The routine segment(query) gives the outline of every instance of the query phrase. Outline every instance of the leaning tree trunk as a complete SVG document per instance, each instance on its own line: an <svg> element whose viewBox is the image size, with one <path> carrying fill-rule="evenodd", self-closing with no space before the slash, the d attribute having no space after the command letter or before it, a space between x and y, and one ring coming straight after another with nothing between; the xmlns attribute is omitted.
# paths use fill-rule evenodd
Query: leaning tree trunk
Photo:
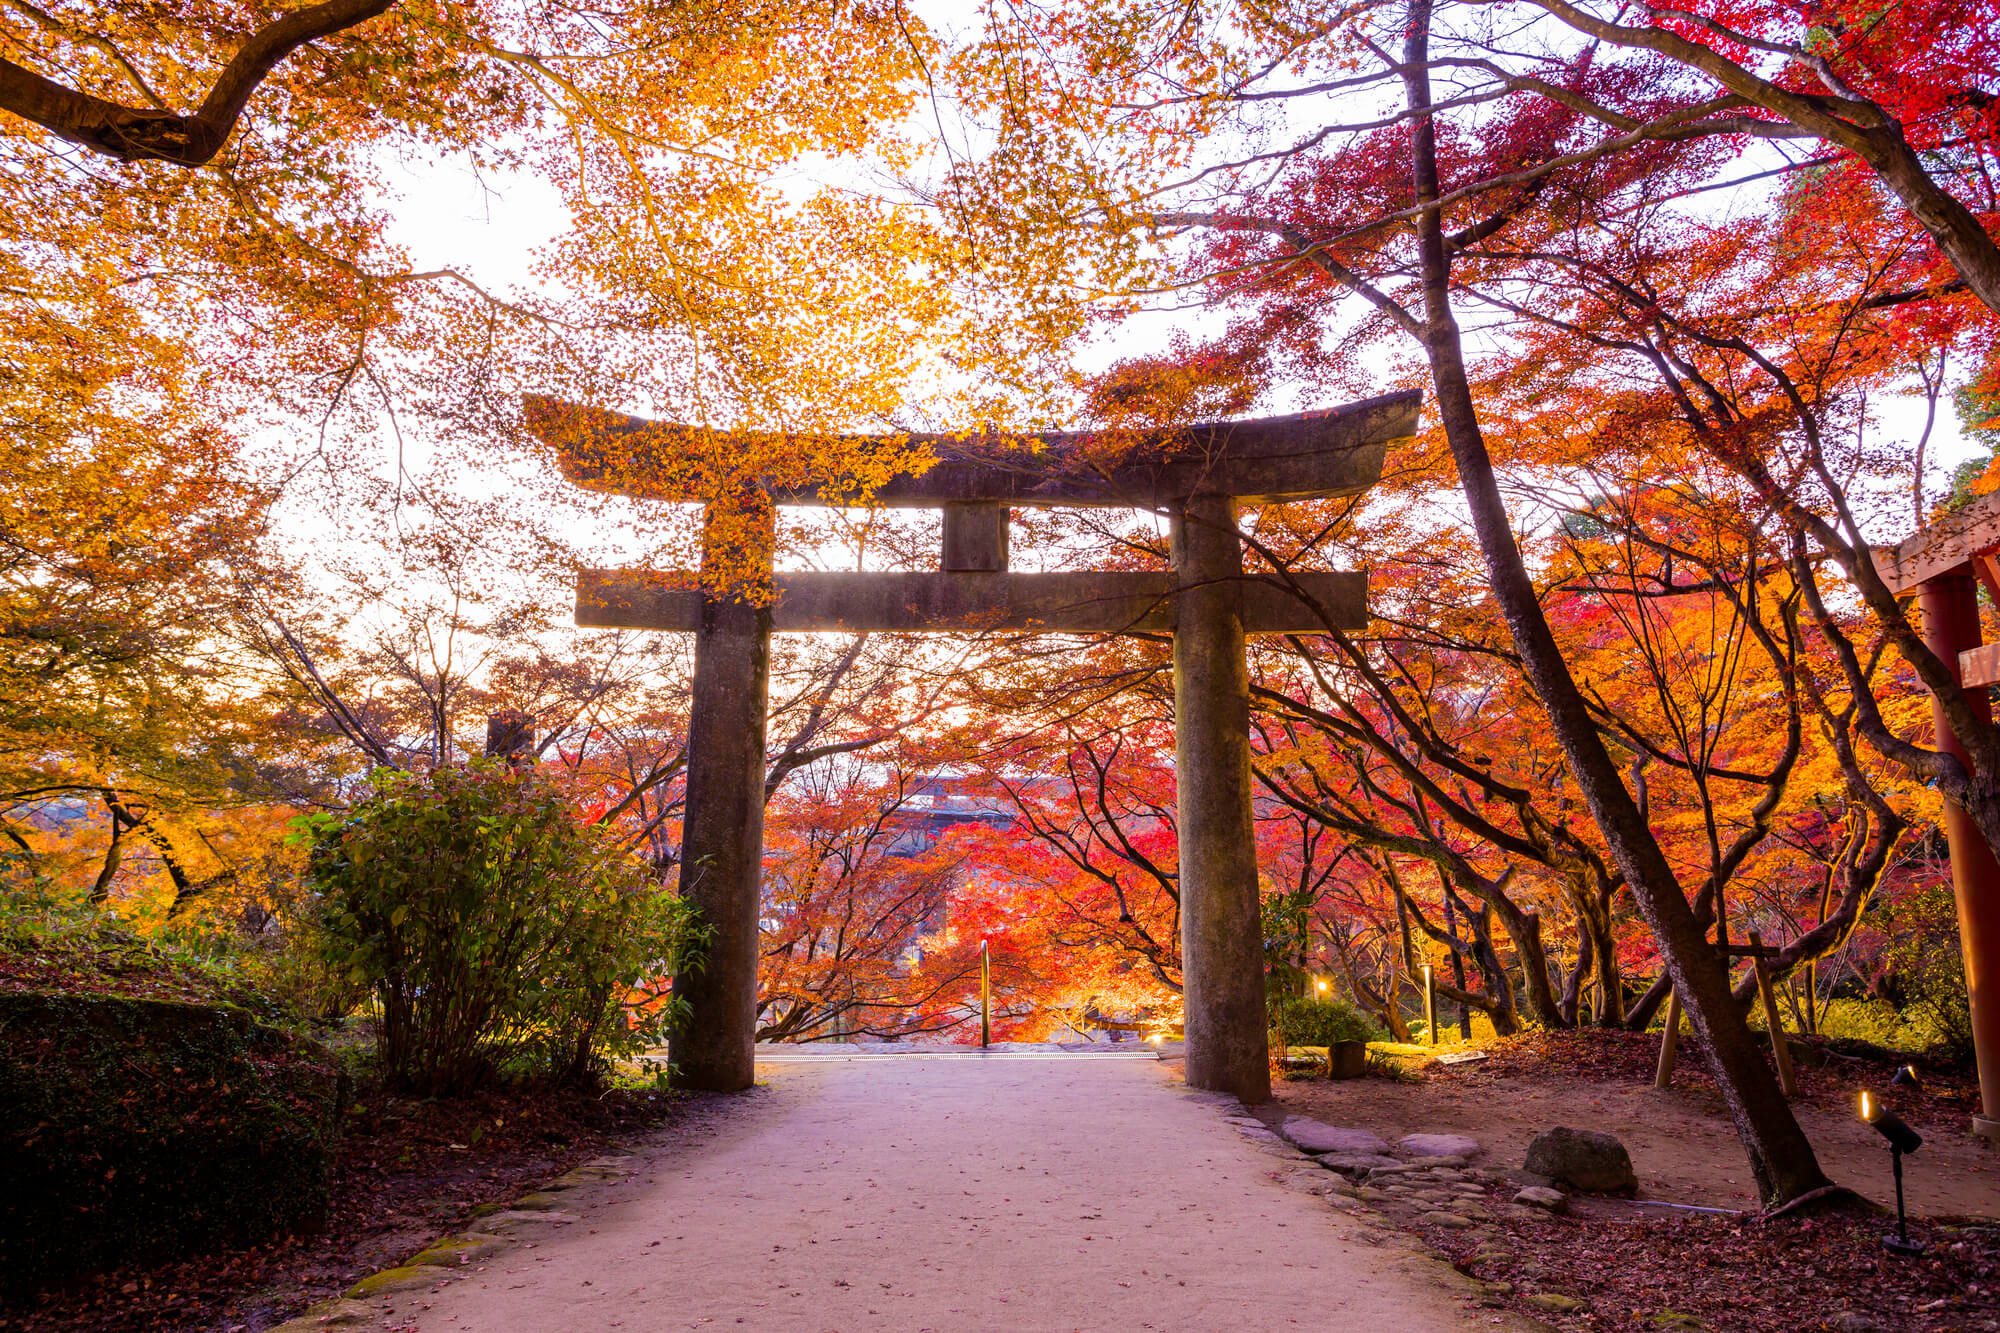
<svg viewBox="0 0 2000 1333"><path fill-rule="evenodd" d="M1713 1054L1718 1084L1766 1205L1784 1203L1828 1183L1731 994L1727 975L1607 750L1544 615L1513 532L1480 427L1449 296L1450 272L1443 227L1427 58L1432 0L1412 0L1403 71L1413 122L1412 163L1424 313L1422 332L1446 438L1455 460L1496 601L1573 774L1654 935L1695 1030Z"/></svg>

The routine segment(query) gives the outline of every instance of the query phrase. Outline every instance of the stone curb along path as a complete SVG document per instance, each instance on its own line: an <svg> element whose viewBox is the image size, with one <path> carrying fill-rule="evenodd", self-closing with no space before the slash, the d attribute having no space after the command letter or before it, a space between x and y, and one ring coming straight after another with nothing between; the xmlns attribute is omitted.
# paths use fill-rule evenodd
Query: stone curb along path
<svg viewBox="0 0 2000 1333"><path fill-rule="evenodd" d="M564 1209L573 1190L625 1180L637 1170L635 1156L605 1156L589 1160L540 1188L508 1204L487 1204L473 1210L474 1223L464 1232L439 1238L400 1265L361 1278L340 1297L314 1305L295 1318L267 1329L266 1333L307 1333L332 1327L371 1323L383 1312L370 1302L390 1294L425 1289L437 1290L461 1273L475 1271L479 1263L520 1242L534 1243L537 1236L578 1221L577 1215Z"/></svg>
<svg viewBox="0 0 2000 1333"><path fill-rule="evenodd" d="M1545 1313L1559 1315L1585 1311L1586 1302L1555 1291L1517 1292L1511 1283L1482 1281L1461 1271L1450 1258L1407 1228L1431 1226L1464 1233L1479 1246L1472 1260L1507 1258L1505 1233L1493 1224L1492 1197L1496 1191L1514 1200L1509 1209L1519 1217L1542 1217L1563 1207L1567 1199L1554 1189L1521 1189L1508 1176L1468 1165L1482 1150L1474 1139L1452 1135L1410 1135L1392 1146L1367 1131L1334 1127L1303 1117L1287 1117L1276 1131L1227 1094L1197 1093L1192 1096L1217 1106L1238 1132L1268 1154L1289 1165L1270 1174L1281 1186L1319 1197L1331 1207L1363 1225L1362 1239L1386 1249L1401 1249L1438 1284L1490 1309L1504 1309L1510 1297ZM1556 1332L1549 1324L1514 1313L1508 1321L1514 1329Z"/></svg>

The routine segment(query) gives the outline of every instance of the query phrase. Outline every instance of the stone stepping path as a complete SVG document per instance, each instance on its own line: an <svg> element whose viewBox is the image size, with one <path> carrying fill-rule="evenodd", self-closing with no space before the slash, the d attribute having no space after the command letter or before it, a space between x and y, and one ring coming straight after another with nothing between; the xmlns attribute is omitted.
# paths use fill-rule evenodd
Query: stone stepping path
<svg viewBox="0 0 2000 1333"><path fill-rule="evenodd" d="M1544 1224L1550 1216L1565 1211L1568 1197L1559 1190L1531 1184L1524 1188L1507 1172L1473 1162L1484 1154L1481 1145L1467 1135L1411 1133L1391 1145L1369 1130L1334 1126L1305 1117L1286 1117L1275 1132L1234 1104L1228 1122L1265 1151L1297 1163L1280 1177L1287 1188L1315 1196L1349 1215L1373 1214L1422 1234L1427 1230L1459 1238L1459 1252L1471 1245L1470 1263L1486 1267L1513 1259L1506 1231L1497 1224L1501 1218ZM1563 1292L1530 1290L1517 1293L1510 1282L1475 1283L1475 1287L1495 1306L1512 1295L1532 1309L1552 1315L1584 1309L1584 1302Z"/></svg>

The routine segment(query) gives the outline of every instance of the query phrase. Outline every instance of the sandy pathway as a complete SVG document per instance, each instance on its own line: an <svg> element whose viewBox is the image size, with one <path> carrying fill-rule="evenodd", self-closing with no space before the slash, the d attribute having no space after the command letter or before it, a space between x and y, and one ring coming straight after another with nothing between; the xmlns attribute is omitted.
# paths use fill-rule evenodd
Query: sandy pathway
<svg viewBox="0 0 2000 1333"><path fill-rule="evenodd" d="M899 1056L770 1063L767 1088L749 1095L721 1136L697 1147L660 1147L633 1180L585 1194L575 1224L550 1228L436 1291L400 1294L384 1324L421 1330L815 1330L1226 1330L1286 1327L1398 1331L1522 1328L1514 1317L1467 1306L1440 1281L1441 1264L1418 1258L1309 1196L1275 1184L1277 1163L1223 1123L1216 1109L1180 1092L1163 1065L1127 1057L994 1055L945 1057Z"/></svg>

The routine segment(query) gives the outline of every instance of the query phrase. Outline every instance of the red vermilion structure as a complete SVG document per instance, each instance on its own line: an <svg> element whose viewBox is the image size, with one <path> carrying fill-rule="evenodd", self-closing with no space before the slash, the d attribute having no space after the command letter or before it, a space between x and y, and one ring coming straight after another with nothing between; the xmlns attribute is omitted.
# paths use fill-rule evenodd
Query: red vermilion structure
<svg viewBox="0 0 2000 1333"><path fill-rule="evenodd" d="M2000 682L2000 644L1984 645L1976 595L1981 582L2000 604L2000 495L1983 497L1894 547L1876 551L1876 569L1893 593L1916 592L1925 643L1968 687L1968 704L1978 721L1992 720L1987 686ZM1981 1093L1981 1111L1973 1116L1973 1132L2000 1140L2000 864L1965 810L1946 798L1944 812ZM1934 699L1933 719L1938 747L1972 769L1971 759Z"/></svg>

